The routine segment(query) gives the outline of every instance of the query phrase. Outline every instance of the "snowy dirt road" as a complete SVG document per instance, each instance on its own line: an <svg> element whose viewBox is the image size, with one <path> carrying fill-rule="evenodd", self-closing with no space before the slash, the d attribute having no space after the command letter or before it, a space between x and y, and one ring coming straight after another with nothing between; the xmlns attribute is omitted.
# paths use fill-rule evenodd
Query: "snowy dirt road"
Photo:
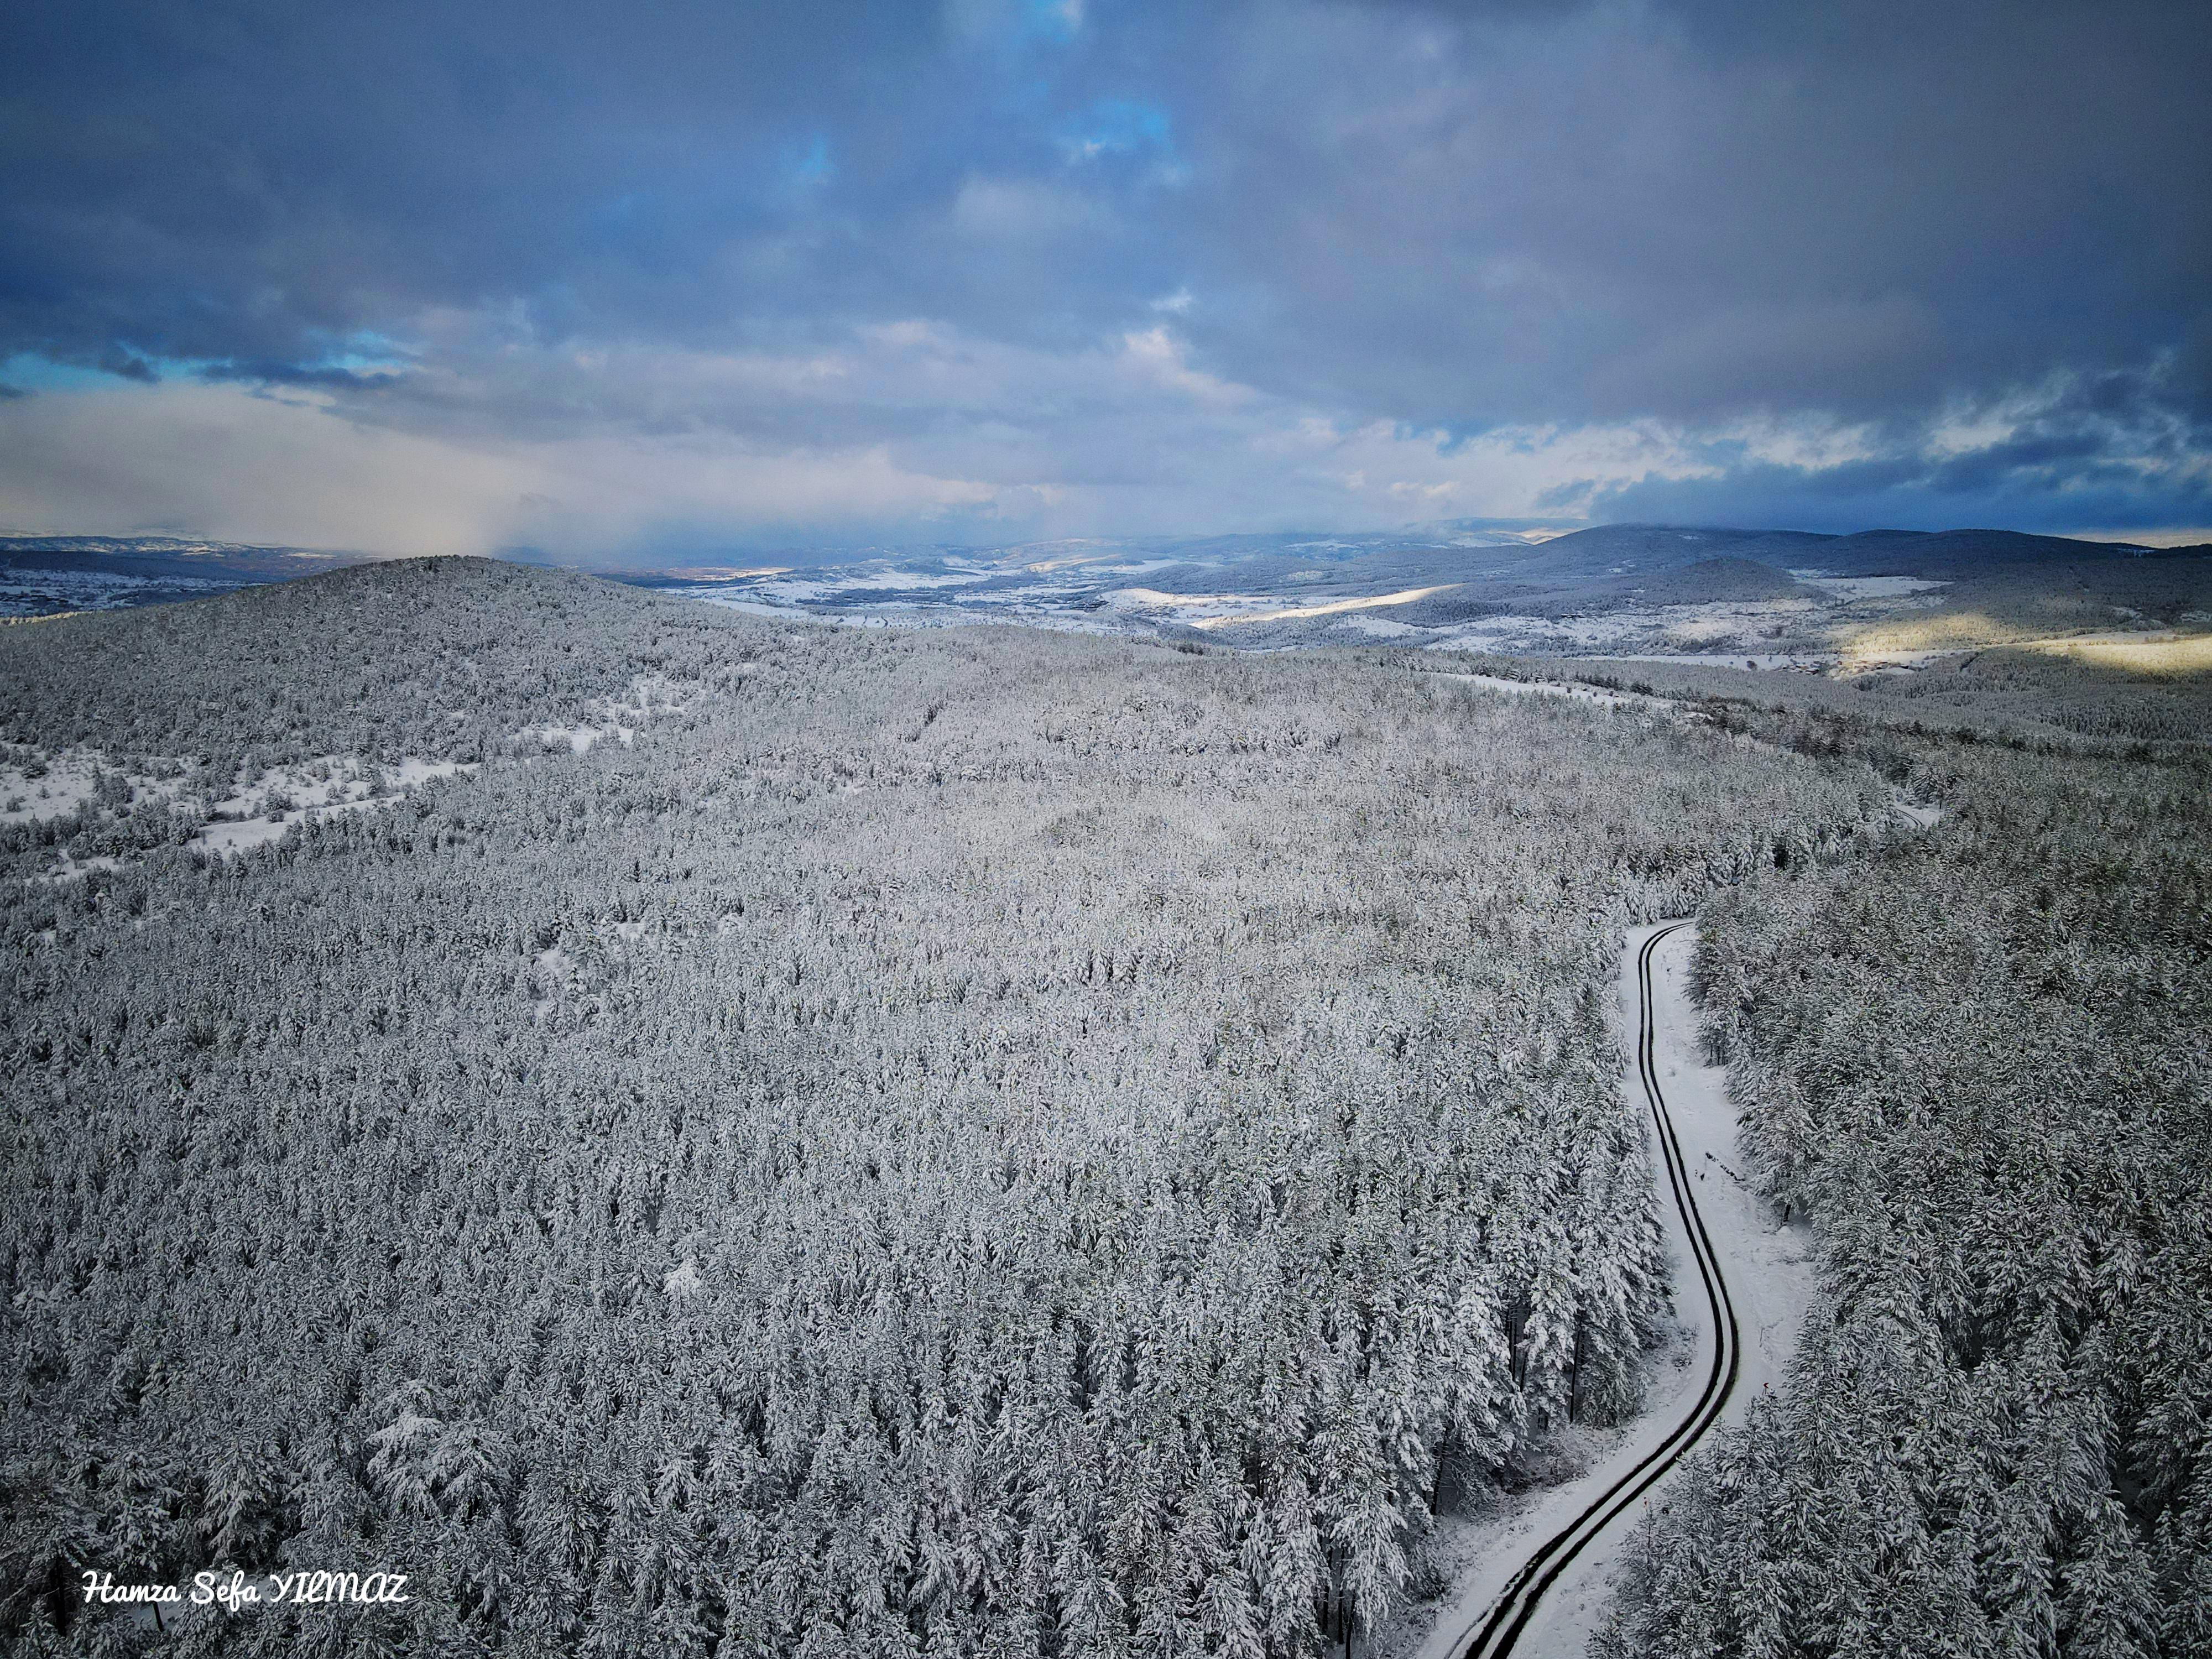
<svg viewBox="0 0 2212 1659"><path fill-rule="evenodd" d="M1644 1413L1623 1430L1589 1438L1589 1463L1575 1478L1533 1493L1508 1513L1460 1524L1449 1552L1463 1564L1453 1592L1434 1608L1424 1637L1400 1626L1376 1648L1425 1659L1563 1659L1580 1655L1604 1613L1622 1546L1651 1506L1665 1504L1671 1475L1715 1425L1740 1421L1752 1396L1779 1382L1812 1289L1811 1237L1802 1226L1782 1226L1742 1178L1723 1072L1703 1063L1688 979L1695 927L1675 921L1633 931L1625 950L1620 1012L1631 1064L1631 1094L1650 1116L1651 1147L1685 1338L1652 1381Z"/></svg>

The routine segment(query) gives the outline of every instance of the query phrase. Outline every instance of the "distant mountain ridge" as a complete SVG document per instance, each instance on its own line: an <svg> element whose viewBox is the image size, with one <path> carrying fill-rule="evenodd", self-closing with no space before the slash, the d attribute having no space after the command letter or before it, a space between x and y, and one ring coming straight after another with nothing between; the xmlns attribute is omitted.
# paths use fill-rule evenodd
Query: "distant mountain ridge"
<svg viewBox="0 0 2212 1659"><path fill-rule="evenodd" d="M206 576L213 573L258 580L282 580L367 561L374 555L222 542L187 538L44 535L0 535L0 568L125 570L130 574Z"/></svg>
<svg viewBox="0 0 2212 1659"><path fill-rule="evenodd" d="M2169 549L1978 527L1931 532L1877 529L1846 534L1735 527L1634 524L1597 526L1554 535L1502 530L1488 520L1447 520L1387 532L1283 532L1184 538L1078 538L981 547L891 545L842 550L830 557L803 548L769 554L731 552L726 569L781 565L801 571L942 562L986 569L1071 568L1140 562L1203 568L1231 566L1259 580L1273 577L1255 564L1273 565L1289 575L1303 567L1361 564L1489 577L1519 572L1539 582L1666 569L1722 557L1754 561L1779 569L1816 568L1833 576L1948 576L1971 566L2205 556L2212 544ZM690 586L715 564L715 555L692 555L678 568L599 569L597 573L641 586Z"/></svg>
<svg viewBox="0 0 2212 1659"><path fill-rule="evenodd" d="M1720 556L1753 560L1781 568L1816 568L1835 575L1941 575L1956 574L1960 566L2197 556L2212 553L2212 544L2170 548L1976 528L1929 532L1877 529L1845 534L1708 526L1621 524L1574 531L1538 544L1528 550L1555 576L1591 572L1625 562L1646 568L1670 568Z"/></svg>
<svg viewBox="0 0 2212 1659"><path fill-rule="evenodd" d="M1998 531L1817 532L1630 524L1592 527L1542 539L1489 526L1448 523L1390 533L1329 537L1291 533L1171 540L1054 542L977 550L878 550L836 564L796 559L660 572L606 572L617 580L754 611L869 625L942 626L988 622L1155 636L1249 649L1285 649L1387 640L1401 646L1524 654L1695 654L1766 666L1817 666L1876 653L1904 662L2015 638L2186 627L2212 607L2212 549L2163 549Z"/></svg>
<svg viewBox="0 0 2212 1659"><path fill-rule="evenodd" d="M1626 524L1597 526L1554 535L1500 529L1492 520L1462 520L1411 526L1401 531L1252 532L1184 538L1072 538L985 547L888 545L823 551L802 548L728 556L744 568L784 562L803 568L936 557L1001 566L1048 560L1073 566L1136 559L1241 565L1258 558L1331 566L1390 554L1461 554L1477 570L1531 569L1553 576L1620 574L1613 566L1665 568L1723 556L1782 567L1814 565L1836 575L1923 574L1970 562L2186 556L2212 554L2212 544L2170 549L1977 527L1932 532L1876 529L1844 534L1722 526ZM0 568L109 569L137 574L281 580L378 558L376 554L161 536L0 534ZM593 571L644 586L690 585L712 557L691 554L680 567ZM529 550L515 550L520 563L556 563Z"/></svg>
<svg viewBox="0 0 2212 1659"><path fill-rule="evenodd" d="M77 611L126 609L204 598L248 586L289 580L367 561L368 555L234 544L183 538L0 535L0 617L35 617Z"/></svg>
<svg viewBox="0 0 2212 1659"><path fill-rule="evenodd" d="M1983 623L2002 612L2009 632L2170 626L2212 606L2212 547L2166 549L1986 529L1823 532L1646 524L1602 525L1556 535L1487 520L1453 520L1370 533L1267 532L1189 538L1067 538L986 548L885 548L691 556L678 568L599 571L623 583L771 614L908 626L987 622L1206 639L1246 648L1279 648L1374 639L1474 649L1588 653L1697 648L1764 657L1832 654L1836 626L1912 619L1934 607ZM168 603L368 562L371 556L167 537L0 536L0 614L33 615ZM1826 616L1819 629L1777 612L1776 606ZM514 549L518 564L546 565L544 557Z"/></svg>

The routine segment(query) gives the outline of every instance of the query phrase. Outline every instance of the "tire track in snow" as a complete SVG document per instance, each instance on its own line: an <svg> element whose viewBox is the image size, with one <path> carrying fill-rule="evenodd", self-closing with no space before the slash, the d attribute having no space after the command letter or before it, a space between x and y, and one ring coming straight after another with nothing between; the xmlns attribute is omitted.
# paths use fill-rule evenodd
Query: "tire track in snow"
<svg viewBox="0 0 2212 1659"><path fill-rule="evenodd" d="M1547 1592L1590 1543L1693 1449L1717 1420L1736 1385L1741 1364L1741 1332L1718 1256L1698 1210L1686 1160L1667 1108L1655 1060L1656 1023L1650 961L1660 941L1689 923L1680 920L1657 928L1643 943L1636 957L1638 1000L1638 1065L1670 1183L1705 1295L1717 1338L1708 1376L1694 1406L1659 1444L1590 1502L1576 1517L1536 1546L1499 1595L1452 1646L1453 1659L1499 1659L1514 1653Z"/></svg>

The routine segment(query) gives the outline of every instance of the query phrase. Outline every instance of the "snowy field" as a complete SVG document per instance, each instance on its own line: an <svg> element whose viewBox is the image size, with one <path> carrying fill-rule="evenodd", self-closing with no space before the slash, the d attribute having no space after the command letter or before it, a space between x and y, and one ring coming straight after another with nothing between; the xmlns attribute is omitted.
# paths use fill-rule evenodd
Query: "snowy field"
<svg viewBox="0 0 2212 1659"><path fill-rule="evenodd" d="M1778 597L1650 601L1666 581L1640 584L1611 568L1599 573L1579 603L1547 592L1542 611L1513 610L1514 586L1442 580L1374 583L1364 592L1356 568L1255 567L1251 561L1115 561L1072 556L999 566L952 557L915 562L881 560L799 573L783 567L741 571L664 590L762 617L825 621L853 628L931 629L1002 623L1109 636L1188 640L1247 651L1384 643L1439 651L1663 661L1759 671L1788 670L1844 675L1910 673L1990 645L2138 644L2172 637L2154 622L2118 606L2101 613L2116 626L2045 634L1948 606L1949 580L1911 576L1843 576L1806 567L1773 573L1793 590ZM1141 580L1164 571L1180 579L1172 592Z"/></svg>
<svg viewBox="0 0 2212 1659"><path fill-rule="evenodd" d="M96 750L67 749L52 754L34 744L0 745L0 824L52 823L72 833L126 819L161 827L167 842L220 853L236 853L274 841L293 826L338 813L392 805L426 781L474 771L475 763L404 758L391 767L377 767L354 755L329 754L218 781L202 757L121 759ZM92 869L119 867L120 860L106 854L77 858L58 849L46 875L70 878Z"/></svg>
<svg viewBox="0 0 2212 1659"><path fill-rule="evenodd" d="M74 611L119 609L204 598L232 591L243 585L240 580L222 578L147 577L125 572L28 567L0 568L0 618L44 616Z"/></svg>
<svg viewBox="0 0 2212 1659"><path fill-rule="evenodd" d="M70 848L85 840L120 836L140 845L167 845L227 855L270 845L299 826L394 805L428 783L475 774L481 761L403 755L385 763L348 752L304 754L279 764L223 770L206 755L128 757L82 746L52 750L33 743L0 744L0 824L46 825L51 830L46 858L31 874L63 880L140 860ZM649 724L684 714L696 695L659 671L630 674L621 689L581 701L576 719L532 720L503 735L501 756L525 761L555 754L583 755L601 741L628 747ZM740 681L748 665L737 664L729 672Z"/></svg>

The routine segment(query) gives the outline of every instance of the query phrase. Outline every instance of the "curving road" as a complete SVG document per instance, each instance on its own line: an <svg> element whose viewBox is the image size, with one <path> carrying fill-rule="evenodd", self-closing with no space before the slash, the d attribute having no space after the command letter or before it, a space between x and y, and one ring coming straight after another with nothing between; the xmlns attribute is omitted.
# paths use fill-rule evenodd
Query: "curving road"
<svg viewBox="0 0 2212 1659"><path fill-rule="evenodd" d="M1795 1337L1800 1233L1778 1226L1733 1171L1735 1121L1720 1073L1700 1064L1686 984L1691 922L1677 920L1632 936L1625 965L1634 991L1633 1062L1652 1121L1678 1274L1682 1317L1696 1334L1695 1370L1656 1382L1652 1412L1597 1467L1553 1492L1511 1538L1498 1538L1422 1646L1423 1659L1541 1659L1579 1652L1606 1602L1606 1578L1644 1501L1701 1440L1752 1383L1773 1377ZM1738 1300L1748 1292L1752 1307L1740 1315Z"/></svg>
<svg viewBox="0 0 2212 1659"><path fill-rule="evenodd" d="M1781 1382L1814 1289L1810 1234L1776 1218L1736 1170L1736 1119L1722 1070L1704 1064L1689 985L1687 945L1695 938L1693 921L1683 918L1634 932L1624 953L1624 988L1633 986L1633 1014L1624 1000L1624 1036L1632 1025L1634 1066L1654 1123L1654 1143L1672 1205L1662 1212L1681 1294L1677 1310L1696 1348L1681 1375L1654 1376L1645 1417L1624 1427L1584 1471L1504 1515L1463 1522L1455 1552L1466 1564L1432 1624L1389 1635L1377 1651L1432 1659L1579 1659L1610 1602L1609 1577L1637 1521L1637 1507L1662 1501L1654 1489L1723 1419L1741 1420L1753 1395ZM1632 694L1468 674L1449 676L1513 695L1555 695L1621 708L1654 704L1679 712L1680 704ZM1929 830L1944 813L1941 805L1920 805L1893 791L1893 810L1906 831Z"/></svg>

